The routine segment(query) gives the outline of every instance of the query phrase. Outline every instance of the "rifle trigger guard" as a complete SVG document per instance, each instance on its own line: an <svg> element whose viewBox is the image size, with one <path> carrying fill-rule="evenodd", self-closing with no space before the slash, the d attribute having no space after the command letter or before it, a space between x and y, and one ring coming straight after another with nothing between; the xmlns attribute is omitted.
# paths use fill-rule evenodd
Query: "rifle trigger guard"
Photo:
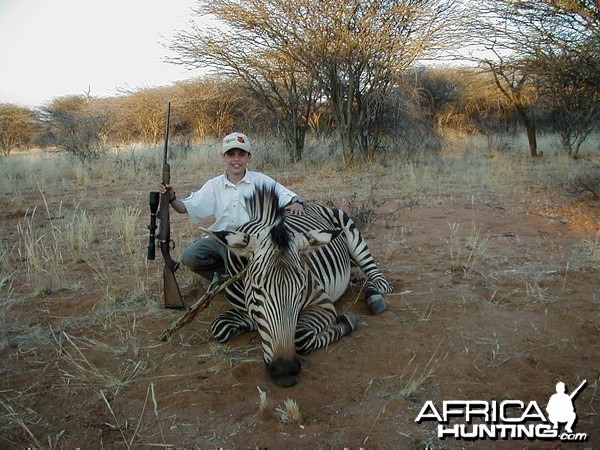
<svg viewBox="0 0 600 450"><path fill-rule="evenodd" d="M170 239L168 243L169 247L170 250L174 250L175 248L175 241L172 239Z"/></svg>

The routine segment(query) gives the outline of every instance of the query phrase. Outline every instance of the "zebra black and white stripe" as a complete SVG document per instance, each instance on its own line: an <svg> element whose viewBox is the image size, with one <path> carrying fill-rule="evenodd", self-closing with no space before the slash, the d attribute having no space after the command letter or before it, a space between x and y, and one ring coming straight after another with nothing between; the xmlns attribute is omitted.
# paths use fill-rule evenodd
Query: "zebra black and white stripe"
<svg viewBox="0 0 600 450"><path fill-rule="evenodd" d="M300 362L295 352L304 354L336 341L356 328L357 319L351 312L338 316L333 303L340 298L348 287L352 261L362 270L367 280L364 289L368 298L378 298L392 291L392 286L380 271L354 222L343 211L319 205L306 205L304 216L286 214L278 205L278 200L273 188L260 186L246 203L252 220L234 231L210 232L213 236L229 247L228 269L231 275L237 273L248 265L245 279L230 286L227 291L227 298L233 308L217 316L210 327L218 342L225 342L243 331L256 331L260 333L264 359L269 373L275 382L284 386L295 385L300 368Z"/></svg>

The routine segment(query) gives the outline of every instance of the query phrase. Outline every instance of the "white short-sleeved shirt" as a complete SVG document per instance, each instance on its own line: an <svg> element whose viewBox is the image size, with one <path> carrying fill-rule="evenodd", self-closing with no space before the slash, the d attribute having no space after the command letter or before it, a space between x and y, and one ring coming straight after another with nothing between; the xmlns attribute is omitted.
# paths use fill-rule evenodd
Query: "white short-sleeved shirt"
<svg viewBox="0 0 600 450"><path fill-rule="evenodd" d="M244 223L248 222L250 218L245 206L245 197L250 196L257 186L265 184L275 184L281 207L286 206L294 198L296 194L262 173L247 170L244 178L236 185L229 181L225 173L206 182L201 189L193 193L183 201L192 223L198 223L211 217L217 219L208 229L215 230L232 230Z"/></svg>

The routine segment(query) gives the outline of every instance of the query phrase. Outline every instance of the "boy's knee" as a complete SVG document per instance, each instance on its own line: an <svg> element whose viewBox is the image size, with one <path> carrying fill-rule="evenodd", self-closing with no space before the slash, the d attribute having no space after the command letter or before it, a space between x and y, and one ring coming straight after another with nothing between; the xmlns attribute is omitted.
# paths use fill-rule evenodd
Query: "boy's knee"
<svg viewBox="0 0 600 450"><path fill-rule="evenodd" d="M184 250L182 254L181 261L186 267L193 271L196 267L197 266L196 259L194 252L189 247Z"/></svg>
<svg viewBox="0 0 600 450"><path fill-rule="evenodd" d="M192 271L211 280L214 272L223 273L225 270L225 262L219 253L215 251L212 248L210 243L202 241L197 242L188 247L183 251L181 259L183 264Z"/></svg>

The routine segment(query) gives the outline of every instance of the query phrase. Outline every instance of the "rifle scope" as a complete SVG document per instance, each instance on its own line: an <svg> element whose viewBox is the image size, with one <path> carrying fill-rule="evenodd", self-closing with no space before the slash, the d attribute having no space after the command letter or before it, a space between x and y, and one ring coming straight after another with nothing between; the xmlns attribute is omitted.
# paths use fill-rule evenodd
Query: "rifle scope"
<svg viewBox="0 0 600 450"><path fill-rule="evenodd" d="M155 260L155 249L156 251L155 240L156 236L155 232L157 228L156 220L158 215L158 208L160 201L160 192L151 191L149 197L149 204L151 213L150 218L150 223L147 228L149 229L149 239L147 260Z"/></svg>

